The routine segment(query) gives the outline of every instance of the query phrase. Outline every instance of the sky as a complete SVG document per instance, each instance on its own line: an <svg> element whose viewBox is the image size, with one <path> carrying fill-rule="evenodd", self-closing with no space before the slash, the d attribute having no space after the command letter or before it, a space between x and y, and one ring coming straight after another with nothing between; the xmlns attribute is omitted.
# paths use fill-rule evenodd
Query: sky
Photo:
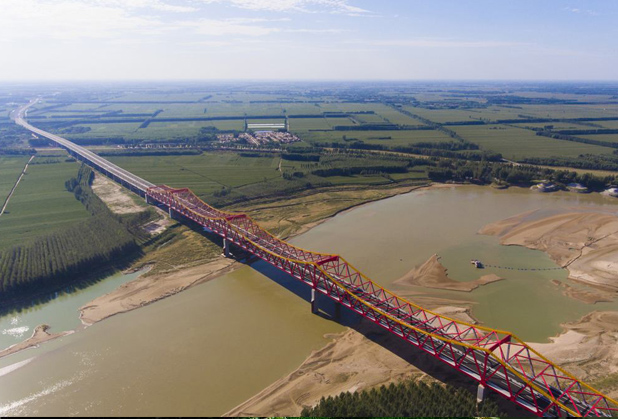
<svg viewBox="0 0 618 419"><path fill-rule="evenodd" d="M344 80L618 80L618 1L614 0L120 0L0 0L0 80L23 81L68 80Z"/></svg>

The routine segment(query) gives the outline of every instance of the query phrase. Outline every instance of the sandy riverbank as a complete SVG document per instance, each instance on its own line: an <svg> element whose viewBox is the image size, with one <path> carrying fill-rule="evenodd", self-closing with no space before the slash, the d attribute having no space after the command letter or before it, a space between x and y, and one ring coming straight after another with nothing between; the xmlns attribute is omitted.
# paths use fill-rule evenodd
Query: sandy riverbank
<svg viewBox="0 0 618 419"><path fill-rule="evenodd" d="M485 285L505 279L494 274L484 275L473 281L463 282L454 280L448 276L447 269L440 263L438 255L434 254L426 262L410 271L402 277L392 283L398 288L404 288L408 286L421 286L431 288L470 292L479 287Z"/></svg>
<svg viewBox="0 0 618 419"><path fill-rule="evenodd" d="M0 358L4 357L29 348L36 347L42 343L67 335L73 333L72 331L63 332L55 334L51 334L48 332L49 326L47 325L40 325L35 328L32 336L28 339L22 342L9 347L1 351L0 352Z"/></svg>
<svg viewBox="0 0 618 419"><path fill-rule="evenodd" d="M186 289L213 279L230 271L238 264L234 260L221 257L208 263L169 273L147 276L142 276L121 286L112 292L97 298L80 308L80 319L87 326L109 317L139 308L182 291Z"/></svg>
<svg viewBox="0 0 618 419"><path fill-rule="evenodd" d="M569 271L569 279L595 287L605 297L618 291L618 217L610 213L588 209L568 209L546 216L537 212L529 212L501 221L487 225L478 232L482 234L498 236L503 245L517 245L543 251L549 255L555 262Z"/></svg>

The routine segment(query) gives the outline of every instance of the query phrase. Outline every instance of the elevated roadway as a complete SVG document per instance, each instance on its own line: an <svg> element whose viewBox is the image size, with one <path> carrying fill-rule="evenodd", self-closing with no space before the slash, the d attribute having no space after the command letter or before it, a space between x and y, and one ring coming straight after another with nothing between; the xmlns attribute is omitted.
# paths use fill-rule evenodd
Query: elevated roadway
<svg viewBox="0 0 618 419"><path fill-rule="evenodd" d="M42 137L46 138L61 147L69 151L69 153L77 158L86 162L98 170L145 198L147 190L155 185L110 162L85 148L78 145L57 135L44 131L29 124L25 119L28 109L39 101L34 100L29 103L15 110L10 114L15 123Z"/></svg>

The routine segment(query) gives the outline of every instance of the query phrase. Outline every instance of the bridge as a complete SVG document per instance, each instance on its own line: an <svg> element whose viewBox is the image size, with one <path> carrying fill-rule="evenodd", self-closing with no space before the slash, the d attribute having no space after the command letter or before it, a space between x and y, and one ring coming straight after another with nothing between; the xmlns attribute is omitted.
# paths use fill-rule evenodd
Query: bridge
<svg viewBox="0 0 618 419"><path fill-rule="evenodd" d="M264 230L247 214L222 211L208 205L189 190L154 185L61 137L33 127L24 120L28 107L34 105L35 101L15 111L14 119L16 123L68 150L72 154L144 197L149 203L167 208L171 216L187 219L200 225L206 230L223 238L224 253L228 256L231 244L265 261L311 287L311 310L316 311L316 295L322 294L401 338L479 383L478 395L481 400L489 389L538 416L549 417L570 416L585 417L589 416L608 417L618 415L618 403L575 377L536 351L512 333L471 324L446 317L425 309L396 295L369 279L340 255L318 253L294 246Z"/></svg>

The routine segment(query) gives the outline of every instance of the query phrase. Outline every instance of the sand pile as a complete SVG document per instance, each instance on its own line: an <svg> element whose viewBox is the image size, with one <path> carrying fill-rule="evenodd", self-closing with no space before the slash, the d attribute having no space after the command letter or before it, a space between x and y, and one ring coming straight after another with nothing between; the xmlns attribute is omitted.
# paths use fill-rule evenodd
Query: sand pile
<svg viewBox="0 0 618 419"><path fill-rule="evenodd" d="M435 254L423 264L415 268L394 282L397 287L418 286L459 291L469 292L481 286L494 282L504 279L494 274L485 275L473 281L462 282L451 279L448 275L447 270L439 261L439 256Z"/></svg>

